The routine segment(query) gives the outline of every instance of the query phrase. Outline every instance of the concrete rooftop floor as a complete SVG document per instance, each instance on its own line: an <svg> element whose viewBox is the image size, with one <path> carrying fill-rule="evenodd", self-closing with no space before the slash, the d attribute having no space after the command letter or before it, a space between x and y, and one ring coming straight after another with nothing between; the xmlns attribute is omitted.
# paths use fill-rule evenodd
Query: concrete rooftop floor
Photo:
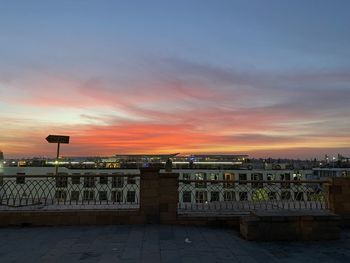
<svg viewBox="0 0 350 263"><path fill-rule="evenodd" d="M140 226L118 225L114 226L85 226L51 227L5 228L0 228L0 262L66 262L191 262L275 262L350 262L350 230L342 231L342 239L335 241L307 242L273 242L265 243L249 242L241 239L237 231L221 228L181 226L146 225Z"/></svg>

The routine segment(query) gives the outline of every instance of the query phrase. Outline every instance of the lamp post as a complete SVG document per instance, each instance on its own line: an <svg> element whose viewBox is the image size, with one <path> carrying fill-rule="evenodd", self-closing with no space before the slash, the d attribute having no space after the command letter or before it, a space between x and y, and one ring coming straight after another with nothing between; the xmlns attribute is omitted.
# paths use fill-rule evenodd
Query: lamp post
<svg viewBox="0 0 350 263"><path fill-rule="evenodd" d="M60 144L69 144L69 140L70 138L69 136L59 135L50 135L46 137L47 142L50 143L57 143L57 151L55 165L56 166L55 171L55 176L57 176L58 175L59 159Z"/></svg>

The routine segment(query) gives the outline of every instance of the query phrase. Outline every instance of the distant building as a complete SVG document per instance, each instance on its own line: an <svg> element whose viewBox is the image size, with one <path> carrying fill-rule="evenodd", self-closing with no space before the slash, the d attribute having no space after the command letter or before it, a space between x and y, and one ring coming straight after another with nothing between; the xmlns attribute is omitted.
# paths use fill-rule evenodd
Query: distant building
<svg viewBox="0 0 350 263"><path fill-rule="evenodd" d="M345 177L350 176L350 168L344 168L338 167L332 168L326 167L328 168L313 168L313 177L312 179L320 180L331 177Z"/></svg>

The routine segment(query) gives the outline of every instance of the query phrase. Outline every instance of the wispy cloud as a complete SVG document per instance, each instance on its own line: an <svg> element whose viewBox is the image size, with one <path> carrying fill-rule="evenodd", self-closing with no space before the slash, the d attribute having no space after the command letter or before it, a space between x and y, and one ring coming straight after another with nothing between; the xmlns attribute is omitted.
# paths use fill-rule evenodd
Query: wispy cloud
<svg viewBox="0 0 350 263"><path fill-rule="evenodd" d="M72 144L67 149L67 154L83 155L87 154L111 154L119 152L165 152L169 151L194 152L241 152L257 153L295 149L324 149L333 145L343 149L350 148L349 139L350 125L347 116L350 111L350 74L346 71L272 73L268 72L241 72L233 69L203 64L177 59L159 59L145 60L149 65L140 81L137 76L133 78L121 79L110 77L93 77L85 79L68 77L59 74L35 72L14 80L5 76L0 79L2 94L0 101L2 128L1 145L4 151L12 155L31 154L50 154L49 148L42 139L47 133L58 132L66 133L72 135ZM30 117L39 110L44 111L43 115L55 116L56 112L64 110L68 117L52 123L39 115ZM13 111L8 111L8 107L14 107Z"/></svg>

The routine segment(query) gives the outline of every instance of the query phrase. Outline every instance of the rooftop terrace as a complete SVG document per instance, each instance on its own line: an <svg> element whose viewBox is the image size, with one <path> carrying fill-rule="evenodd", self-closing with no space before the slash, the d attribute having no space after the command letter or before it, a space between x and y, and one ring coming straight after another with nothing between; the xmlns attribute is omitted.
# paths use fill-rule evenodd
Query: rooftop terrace
<svg viewBox="0 0 350 263"><path fill-rule="evenodd" d="M333 178L323 182L319 181L284 180L280 181L246 180L205 180L179 179L179 173L165 173L153 168L143 168L139 174L121 175L81 175L77 177L65 175L56 176L3 176L0 184L2 207L0 214L0 225L11 227L6 229L0 227L0 262L199 262L350 262L350 230L345 230L340 234L341 226L350 226L350 178ZM237 230L248 240L318 240L318 242L283 242L263 243L251 242L241 239ZM41 226L30 228L13 228L13 226ZM213 226L225 226L225 228L213 228ZM338 241L319 241L339 239Z"/></svg>
<svg viewBox="0 0 350 263"><path fill-rule="evenodd" d="M154 225L141 225L137 226L123 225L116 225L112 226L85 226L63 227L13 228L0 228L0 252L1 262L126 262L233 262L309 262L350 262L350 230L343 231L341 239L336 241L300 242L251 242L241 239L236 231L229 229L205 227Z"/></svg>

